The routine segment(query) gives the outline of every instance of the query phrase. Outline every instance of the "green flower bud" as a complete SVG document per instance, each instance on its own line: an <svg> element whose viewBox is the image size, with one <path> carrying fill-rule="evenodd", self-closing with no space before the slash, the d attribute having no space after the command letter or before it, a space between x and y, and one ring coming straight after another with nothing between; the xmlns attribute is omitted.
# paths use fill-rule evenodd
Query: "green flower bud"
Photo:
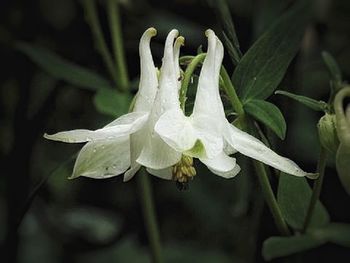
<svg viewBox="0 0 350 263"><path fill-rule="evenodd" d="M350 120L350 116L349 104L346 108L346 111L344 111L344 100L346 97L350 97L350 87L345 87L338 92L335 97L334 102L334 108L336 116L337 133L340 143L339 147L337 151L336 160L336 166L339 178L344 188L350 196Z"/></svg>
<svg viewBox="0 0 350 263"><path fill-rule="evenodd" d="M339 141L336 129L336 117L334 114L330 114L326 113L319 121L317 127L318 125L318 131L321 145L331 154L335 155L336 152L339 146Z"/></svg>

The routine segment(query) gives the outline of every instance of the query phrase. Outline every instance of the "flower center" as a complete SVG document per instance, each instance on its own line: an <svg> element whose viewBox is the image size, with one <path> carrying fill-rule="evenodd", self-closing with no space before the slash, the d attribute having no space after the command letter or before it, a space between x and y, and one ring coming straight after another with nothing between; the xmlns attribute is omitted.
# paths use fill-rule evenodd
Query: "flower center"
<svg viewBox="0 0 350 263"><path fill-rule="evenodd" d="M181 159L178 163L173 166L172 171L172 178L175 182L176 180L177 185L180 190L186 190L188 187L188 182L193 179L193 178L196 174L196 171L193 165L193 158L189 156L183 154Z"/></svg>

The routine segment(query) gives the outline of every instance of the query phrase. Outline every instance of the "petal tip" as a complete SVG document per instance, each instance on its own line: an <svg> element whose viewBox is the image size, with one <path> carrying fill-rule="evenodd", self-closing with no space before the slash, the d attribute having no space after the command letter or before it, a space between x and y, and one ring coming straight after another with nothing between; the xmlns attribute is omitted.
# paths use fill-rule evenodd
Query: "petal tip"
<svg viewBox="0 0 350 263"><path fill-rule="evenodd" d="M317 179L319 177L319 173L306 173L306 175L305 176L310 179Z"/></svg>
<svg viewBox="0 0 350 263"><path fill-rule="evenodd" d="M175 46L184 46L185 44L185 38L183 36L179 36L179 38L178 36L175 42Z"/></svg>
<svg viewBox="0 0 350 263"><path fill-rule="evenodd" d="M211 29L207 29L205 32L206 37L210 37L211 35L215 35L214 31Z"/></svg>
<svg viewBox="0 0 350 263"><path fill-rule="evenodd" d="M54 134L52 135L45 133L43 134L43 138L50 140L55 140L56 141L57 140Z"/></svg>
<svg viewBox="0 0 350 263"><path fill-rule="evenodd" d="M153 27L148 28L145 32L145 33L151 37L153 37L157 35L157 30Z"/></svg>
<svg viewBox="0 0 350 263"><path fill-rule="evenodd" d="M79 175L73 174L66 179L71 180L72 180L77 178L81 176Z"/></svg>

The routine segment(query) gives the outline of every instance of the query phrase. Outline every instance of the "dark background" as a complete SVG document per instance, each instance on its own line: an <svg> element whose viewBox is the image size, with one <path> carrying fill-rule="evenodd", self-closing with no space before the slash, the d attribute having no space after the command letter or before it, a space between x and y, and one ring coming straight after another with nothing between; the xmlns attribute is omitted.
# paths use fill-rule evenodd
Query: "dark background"
<svg viewBox="0 0 350 263"><path fill-rule="evenodd" d="M122 176L104 180L82 178L67 180L72 170L74 161L69 161L80 146L55 143L42 138L42 133L81 128L95 129L110 121L110 117L97 113L92 102L93 92L74 87L64 82L56 80L40 69L14 47L19 40L47 48L69 60L107 76L101 59L94 47L90 30L84 18L84 13L79 1L63 0L38 0L32 1L0 0L0 93L0 145L1 165L0 188L0 241L2 248L0 262L10 255L13 262L100 262L150 262L148 244L139 201L140 196L135 180L123 184ZM166 262L262 262L261 247L263 240L272 235L277 235L272 218L265 206L249 162L239 157L242 171L235 179L227 180L217 177L201 166L195 179L191 182L189 191L181 192L176 188L175 183L152 178L157 211ZM346 0L314 0L314 18L307 30L299 53L292 63L280 88L317 99L327 99L329 88L329 76L321 58L321 51L326 50L333 54L341 68L345 79L350 79L350 2ZM213 11L205 1L193 0L159 1L123 0L121 8L123 29L128 69L135 89L139 72L138 41L143 31L150 26L157 27L158 35L151 44L156 65L160 66L164 38L170 29L177 28L187 40L181 54L195 54L199 45L207 43L203 32L208 28L212 28L220 35L221 30ZM269 99L281 107L288 124L287 139L283 141L273 137L277 151L294 160L307 170L314 170L319 150L316 125L321 115L276 94ZM247 50L254 41L294 1L278 1L236 0L229 3L243 52ZM334 170L334 159L330 158L321 199L330 213L332 221L350 223L349 197L342 188ZM350 262L350 250L334 245L325 245L293 258L294 262ZM53 173L37 194L16 234L16 225L30 195L37 184L62 162L67 163ZM99 14L109 44L108 27L103 1L99 1ZM233 69L227 54L224 62L227 68ZM288 262L281 259L274 262Z"/></svg>

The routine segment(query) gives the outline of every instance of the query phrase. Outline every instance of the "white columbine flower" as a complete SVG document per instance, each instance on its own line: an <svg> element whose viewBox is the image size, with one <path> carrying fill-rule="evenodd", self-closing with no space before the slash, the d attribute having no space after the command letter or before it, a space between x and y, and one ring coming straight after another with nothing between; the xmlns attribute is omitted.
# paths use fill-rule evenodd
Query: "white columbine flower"
<svg viewBox="0 0 350 263"><path fill-rule="evenodd" d="M178 86L176 72L180 70L175 65L175 60L178 61L179 50L184 38L179 37L173 47L173 43L178 34L178 30L172 30L168 35L165 46L163 62L160 72L159 85L157 77L157 70L154 65L150 48L150 39L157 34L155 28L148 28L141 38L139 48L141 73L138 93L137 93L134 107L132 112L124 115L100 129L92 131L83 129L61 132L51 135L44 134L44 137L51 140L60 141L70 143L82 143L87 142L78 155L71 178L75 178L79 176L84 176L94 178L107 178L124 173L124 181L131 179L141 166L135 159L139 158L142 165L149 158L159 160L159 165L149 171L156 175L163 176L167 170L157 171L178 162L180 158L178 153L166 144L159 140L159 136L153 133L153 128L160 115L165 111L177 105L173 105L167 96L171 96L171 92L177 92L172 88Z"/></svg>
<svg viewBox="0 0 350 263"><path fill-rule="evenodd" d="M301 170L293 161L280 156L266 146L260 141L254 137L242 131L229 123L225 116L223 105L219 93L219 75L224 52L222 44L215 34L212 30L207 30L206 34L208 38L208 51L200 73L196 97L193 112L191 116L187 117L179 107L172 109L161 116L155 127L156 132L160 135L162 139L175 149L185 155L199 158L213 173L226 178L230 178L236 175L240 170L239 166L236 163L236 159L227 155L238 152L262 162L286 173L297 176L313 176Z"/></svg>

